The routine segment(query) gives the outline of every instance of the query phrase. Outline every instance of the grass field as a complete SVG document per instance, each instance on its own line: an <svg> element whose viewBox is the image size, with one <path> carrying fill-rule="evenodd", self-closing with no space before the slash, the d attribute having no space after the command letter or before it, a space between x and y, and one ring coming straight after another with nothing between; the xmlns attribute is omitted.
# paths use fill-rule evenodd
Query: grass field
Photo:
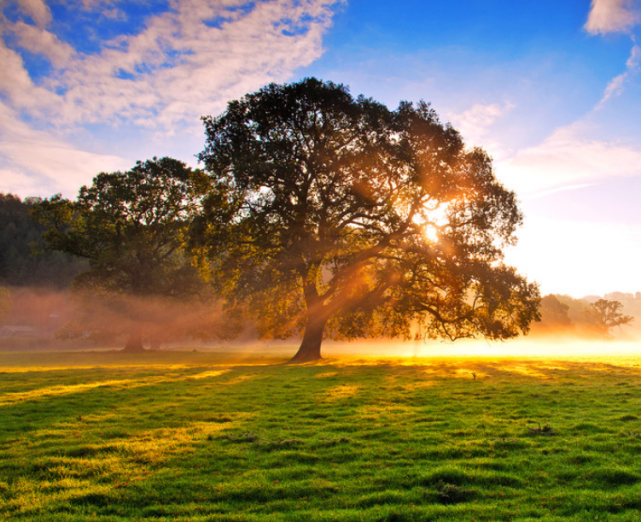
<svg viewBox="0 0 641 522"><path fill-rule="evenodd" d="M0 520L67 520L306 521L593 520L641 521L641 358L585 359L329 359L318 365L286 366L281 358L234 358L233 354L160 352L137 355L103 352L67 355L51 353L0 354Z"/></svg>

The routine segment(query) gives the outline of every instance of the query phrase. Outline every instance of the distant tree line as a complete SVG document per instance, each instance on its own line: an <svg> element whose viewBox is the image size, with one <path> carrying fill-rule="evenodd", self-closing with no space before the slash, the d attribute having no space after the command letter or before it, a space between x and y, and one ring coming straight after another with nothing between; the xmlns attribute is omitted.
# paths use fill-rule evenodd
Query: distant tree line
<svg viewBox="0 0 641 522"><path fill-rule="evenodd" d="M624 306L622 302L614 299L604 299L597 296L588 296L588 298L576 299L566 295L548 294L541 299L540 310L541 320L533 326L533 332L541 334L551 333L556 334L576 335L590 337L607 337L612 335L616 329L631 324L635 317L623 313ZM623 293L618 292L606 295L610 296L617 296ZM630 300L636 300L633 294L629 294Z"/></svg>

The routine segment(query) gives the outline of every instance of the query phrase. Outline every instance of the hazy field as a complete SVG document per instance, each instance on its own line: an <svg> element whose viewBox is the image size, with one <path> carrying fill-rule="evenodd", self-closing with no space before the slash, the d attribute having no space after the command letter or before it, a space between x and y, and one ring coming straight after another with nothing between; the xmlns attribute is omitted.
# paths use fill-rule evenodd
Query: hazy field
<svg viewBox="0 0 641 522"><path fill-rule="evenodd" d="M295 367L275 364L286 361L284 354L248 353L238 358L230 349L223 353L162 352L130 355L115 352L0 354L0 518L10 520L382 520L641 520L641 360L628 345L628 355L609 358L396 358L337 357L337 346L327 352L333 355L321 364Z"/></svg>

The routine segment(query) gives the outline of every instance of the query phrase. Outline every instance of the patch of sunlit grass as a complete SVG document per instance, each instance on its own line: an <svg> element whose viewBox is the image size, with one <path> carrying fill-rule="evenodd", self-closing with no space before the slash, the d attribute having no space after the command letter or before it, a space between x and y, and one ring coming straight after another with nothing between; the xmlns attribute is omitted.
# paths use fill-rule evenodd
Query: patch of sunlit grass
<svg viewBox="0 0 641 522"><path fill-rule="evenodd" d="M319 378L323 378L336 377L338 374L338 372L326 372L318 374L314 377Z"/></svg>
<svg viewBox="0 0 641 522"><path fill-rule="evenodd" d="M218 377L228 372L230 370L228 369L222 369L224 370L219 370L202 372L197 374L188 376L189 379L193 379L198 380L202 379Z"/></svg>
<svg viewBox="0 0 641 522"><path fill-rule="evenodd" d="M325 394L325 399L330 401L337 400L354 397L359 393L360 386L356 385L341 385L328 389Z"/></svg>
<svg viewBox="0 0 641 522"><path fill-rule="evenodd" d="M536 364L516 364L509 362L502 365L502 370L508 372L520 375L527 377L531 377L545 380L551 378L550 374L539 371L543 368Z"/></svg>
<svg viewBox="0 0 641 522"><path fill-rule="evenodd" d="M402 388L407 392L412 392L423 389L432 388L440 384L435 381L429 380L422 380L413 382L410 383L402 384Z"/></svg>
<svg viewBox="0 0 641 522"><path fill-rule="evenodd" d="M488 377L488 373L479 371L475 368L456 368L453 373L456 377L461 378L470 379L470 378L474 379L479 378Z"/></svg>
<svg viewBox="0 0 641 522"><path fill-rule="evenodd" d="M167 375L134 380L130 379L120 380L109 380L83 384L63 385L34 389L26 392L8 393L0 396L0 406L8 404L31 400L35 400L51 396L64 395L86 392L96 388L128 389L145 386L149 386L181 380L192 379L198 380L201 379L218 377L227 373L229 369L209 371L191 375Z"/></svg>
<svg viewBox="0 0 641 522"><path fill-rule="evenodd" d="M232 378L226 381L221 383L221 384L230 386L235 385L236 385L245 381L253 380L257 378L257 376L255 375L239 375L237 376Z"/></svg>
<svg viewBox="0 0 641 522"><path fill-rule="evenodd" d="M41 388L25 392L10 393L0 396L0 406L15 403L36 399L60 395L64 395L83 392L99 387L108 386L125 386L131 384L132 380L112 380L85 384L63 385Z"/></svg>

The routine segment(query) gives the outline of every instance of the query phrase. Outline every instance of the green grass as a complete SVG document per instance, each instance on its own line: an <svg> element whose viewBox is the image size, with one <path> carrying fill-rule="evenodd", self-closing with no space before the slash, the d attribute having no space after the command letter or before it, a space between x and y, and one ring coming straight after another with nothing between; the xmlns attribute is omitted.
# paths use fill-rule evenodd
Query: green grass
<svg viewBox="0 0 641 522"><path fill-rule="evenodd" d="M319 365L297 366L275 365L283 360L262 358L235 360L231 354L177 353L165 352L134 355L104 352L69 354L0 354L0 520L95 520L278 521L412 521L641 520L641 358L602 360L437 359L433 360L328 360ZM538 425L552 427L551 433L536 433Z"/></svg>

